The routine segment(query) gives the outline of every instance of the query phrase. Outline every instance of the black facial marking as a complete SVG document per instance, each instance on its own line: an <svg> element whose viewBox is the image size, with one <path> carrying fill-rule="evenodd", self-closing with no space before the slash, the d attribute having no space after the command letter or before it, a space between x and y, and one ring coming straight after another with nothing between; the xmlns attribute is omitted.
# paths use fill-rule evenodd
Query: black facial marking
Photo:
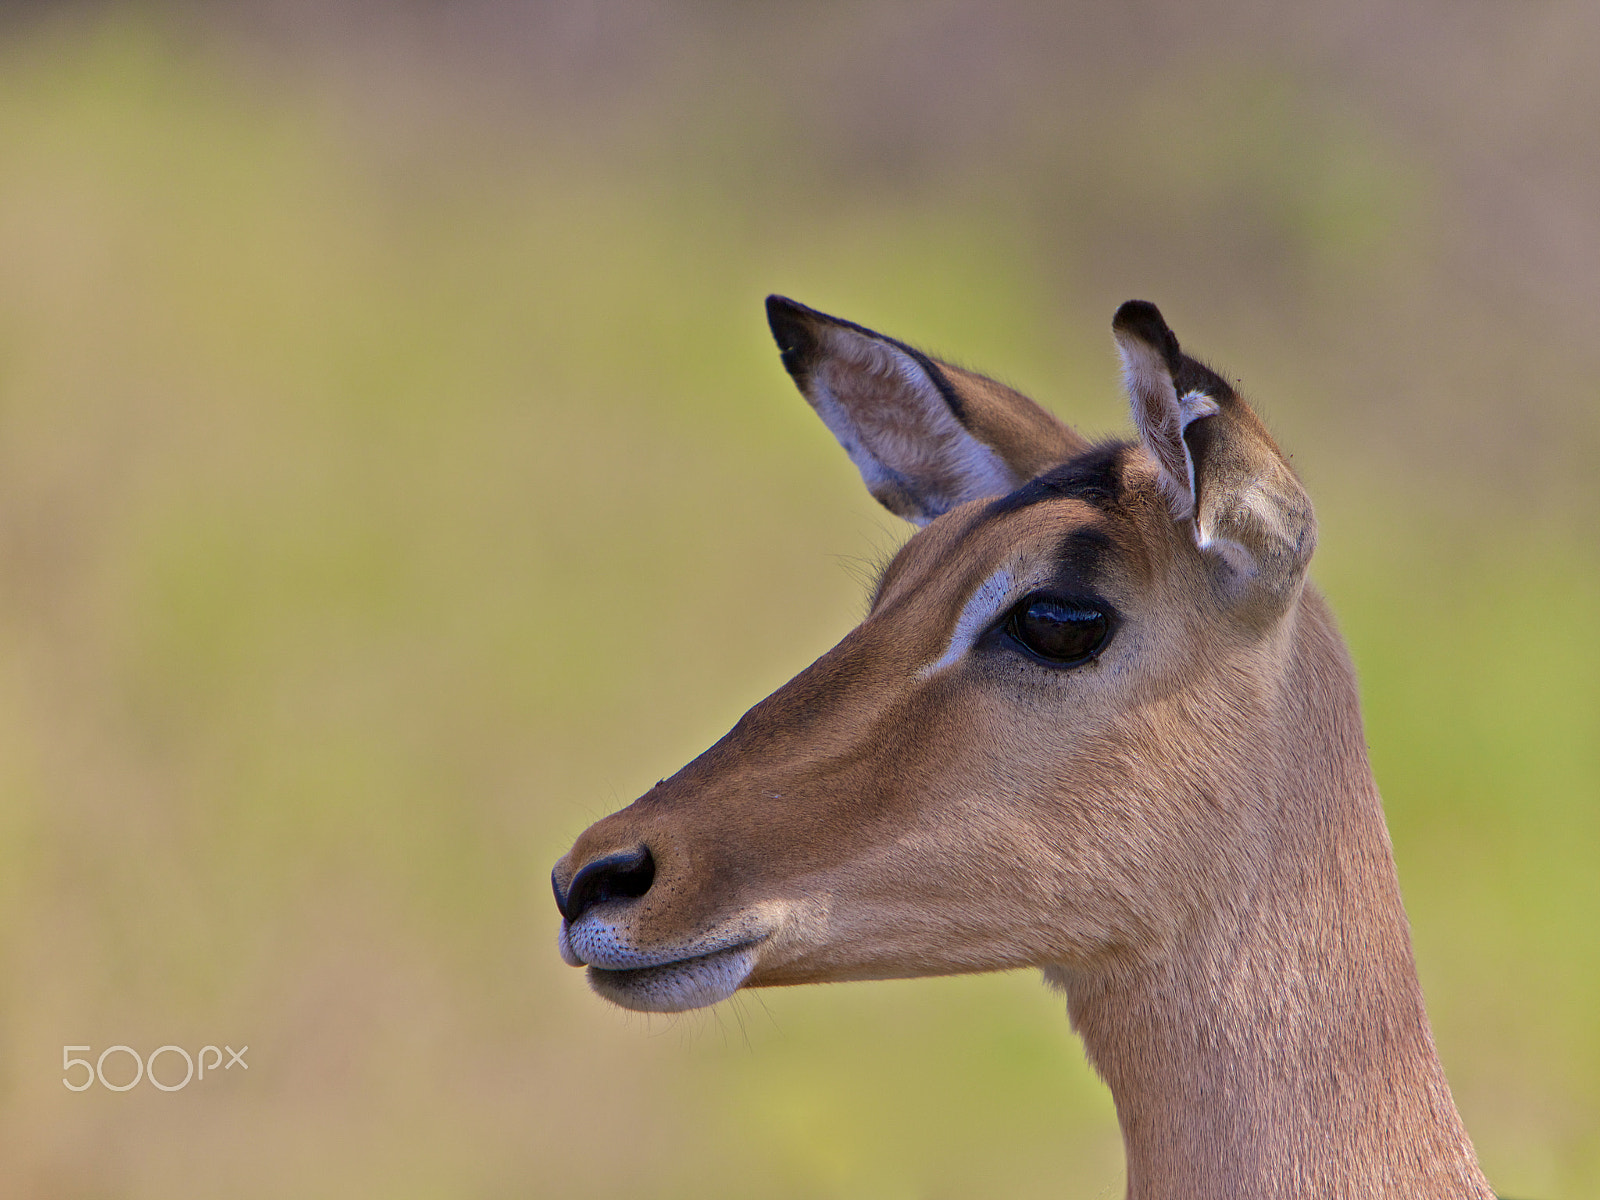
<svg viewBox="0 0 1600 1200"><path fill-rule="evenodd" d="M1057 553L1057 560L1064 575L1086 588L1105 575L1105 567L1115 552L1112 538L1100 529L1080 528L1072 531L1063 541Z"/></svg>
<svg viewBox="0 0 1600 1200"><path fill-rule="evenodd" d="M1042 474L991 504L988 513L991 518L1009 514L1043 501L1066 497L1079 499L1104 510L1115 509L1122 486L1122 457L1130 445L1124 442L1108 442L1097 446Z"/></svg>

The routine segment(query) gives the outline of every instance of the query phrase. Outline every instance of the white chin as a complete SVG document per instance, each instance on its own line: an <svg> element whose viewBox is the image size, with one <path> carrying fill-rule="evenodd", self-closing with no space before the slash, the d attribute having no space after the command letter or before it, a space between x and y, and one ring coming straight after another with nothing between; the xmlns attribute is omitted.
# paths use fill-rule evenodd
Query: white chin
<svg viewBox="0 0 1600 1200"><path fill-rule="evenodd" d="M646 1012L679 1012L713 1005L731 996L749 976L755 964L757 946L749 944L654 967L626 970L607 970L591 966L586 974L592 989L603 998L630 1010Z"/></svg>

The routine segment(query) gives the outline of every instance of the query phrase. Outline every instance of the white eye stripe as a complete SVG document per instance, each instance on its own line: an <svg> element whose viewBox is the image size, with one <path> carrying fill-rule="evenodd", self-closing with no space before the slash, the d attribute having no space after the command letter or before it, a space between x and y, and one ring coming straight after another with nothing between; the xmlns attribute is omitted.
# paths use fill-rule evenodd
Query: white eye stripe
<svg viewBox="0 0 1600 1200"><path fill-rule="evenodd" d="M954 626L947 649L940 658L924 667L918 675L926 679L950 666L966 654L979 635L1022 592L1010 567L1006 566L996 570L977 587L967 601Z"/></svg>

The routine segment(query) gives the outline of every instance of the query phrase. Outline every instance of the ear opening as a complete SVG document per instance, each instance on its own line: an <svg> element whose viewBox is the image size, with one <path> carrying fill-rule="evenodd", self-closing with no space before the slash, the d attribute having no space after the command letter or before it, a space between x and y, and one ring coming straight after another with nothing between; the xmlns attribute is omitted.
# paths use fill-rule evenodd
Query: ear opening
<svg viewBox="0 0 1600 1200"><path fill-rule="evenodd" d="M896 340L775 295L767 299L768 319L785 367L804 396L848 453L872 494L889 509L920 525L969 500L1003 495L1088 445L1075 433L1026 397L995 381L940 362Z"/></svg>
<svg viewBox="0 0 1600 1200"><path fill-rule="evenodd" d="M1308 495L1260 419L1221 376L1185 354L1154 304L1131 300L1119 308L1112 322L1133 414L1142 442L1157 463L1160 486L1176 521L1191 522L1195 545L1212 563L1229 597L1260 616L1281 612L1298 592L1315 545L1316 523Z"/></svg>

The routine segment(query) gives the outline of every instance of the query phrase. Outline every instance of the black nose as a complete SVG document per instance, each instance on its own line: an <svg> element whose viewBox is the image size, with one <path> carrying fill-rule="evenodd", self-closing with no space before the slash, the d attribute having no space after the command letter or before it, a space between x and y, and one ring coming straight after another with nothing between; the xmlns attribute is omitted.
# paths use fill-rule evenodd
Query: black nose
<svg viewBox="0 0 1600 1200"><path fill-rule="evenodd" d="M655 875L655 864L648 848L642 844L631 850L612 854L588 863L576 873L564 895L553 874L552 884L558 909L569 922L576 921L591 906L616 898L636 898L644 895L652 885Z"/></svg>

